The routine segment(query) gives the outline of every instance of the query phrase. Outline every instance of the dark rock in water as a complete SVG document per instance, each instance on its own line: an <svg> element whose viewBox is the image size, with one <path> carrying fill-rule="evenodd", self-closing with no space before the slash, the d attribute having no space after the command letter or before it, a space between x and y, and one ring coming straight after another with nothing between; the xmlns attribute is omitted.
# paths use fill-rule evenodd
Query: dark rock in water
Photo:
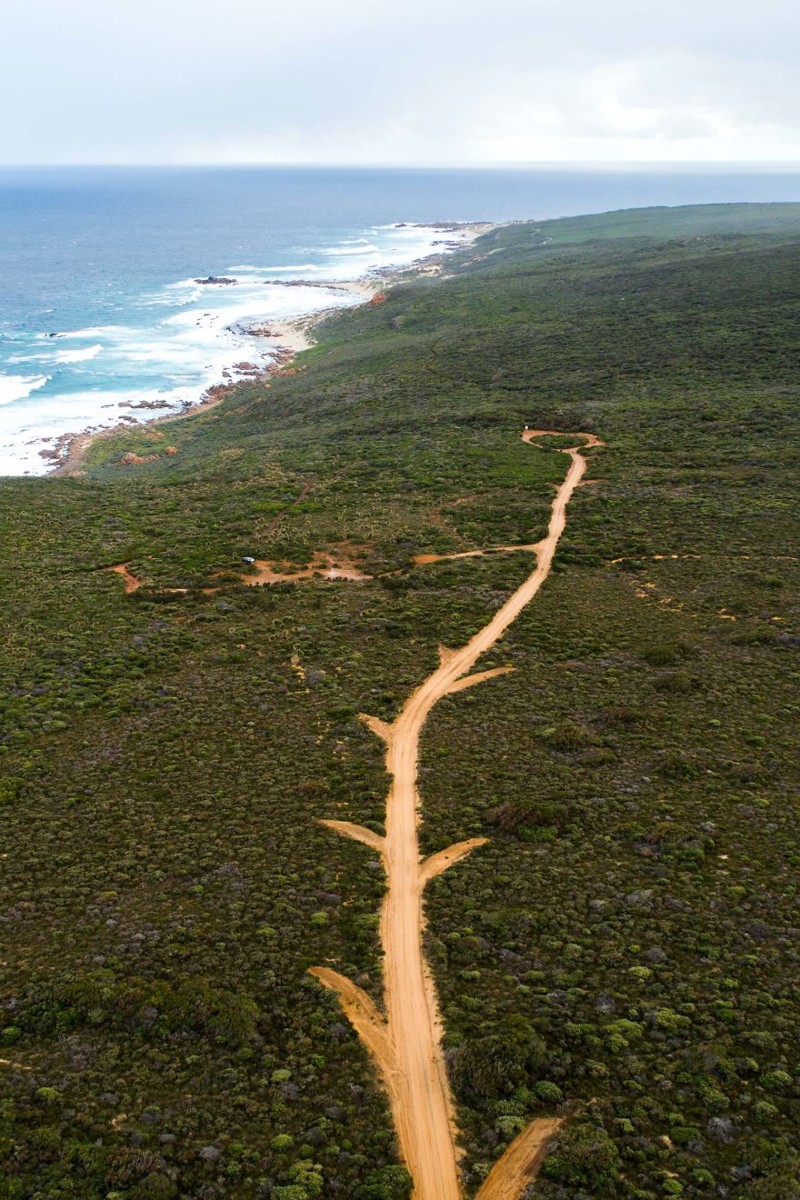
<svg viewBox="0 0 800 1200"><path fill-rule="evenodd" d="M236 285L237 280L233 278L214 276L210 276L205 278L198 278L194 280L197 284L204 285Z"/></svg>

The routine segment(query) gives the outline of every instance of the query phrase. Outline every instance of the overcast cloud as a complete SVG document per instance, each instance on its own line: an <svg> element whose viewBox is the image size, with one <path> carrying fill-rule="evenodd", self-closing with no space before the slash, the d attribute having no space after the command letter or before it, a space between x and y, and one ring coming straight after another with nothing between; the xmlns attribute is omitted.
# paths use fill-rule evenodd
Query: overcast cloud
<svg viewBox="0 0 800 1200"><path fill-rule="evenodd" d="M647 0L484 0L404 0L393 4L363 0L49 0L3 0L0 163L193 163L254 162L471 164L558 161L725 161L800 162L800 7L795 0L763 0L757 5L728 0L672 0L665 12L651 11Z"/></svg>

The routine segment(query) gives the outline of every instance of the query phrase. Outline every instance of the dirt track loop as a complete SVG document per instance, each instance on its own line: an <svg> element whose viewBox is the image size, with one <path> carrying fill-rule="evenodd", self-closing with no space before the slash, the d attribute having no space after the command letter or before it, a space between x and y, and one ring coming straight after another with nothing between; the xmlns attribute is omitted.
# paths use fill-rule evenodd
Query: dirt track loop
<svg viewBox="0 0 800 1200"><path fill-rule="evenodd" d="M562 451L570 457L570 467L553 501L547 536L534 547L538 565L491 619L466 645L457 650L440 649L440 665L407 700L392 726L372 717L362 717L386 746L386 768L393 780L387 800L385 837L347 822L324 822L336 832L362 842L381 854L388 882L379 931L384 954L384 1019L368 996L349 980L327 968L314 968L311 973L338 994L345 1013L376 1062L388 1094L401 1152L414 1181L413 1200L463 1200L453 1103L441 1048L442 1027L433 980L423 956L423 891L428 881L466 857L484 838L461 843L420 862L418 831L420 801L417 785L420 734L431 710L444 696L501 674L505 669L467 675L480 657L494 645L536 595L549 573L557 545L565 526L567 505L586 470L586 461L579 451L603 444L592 434L574 434L581 444ZM535 1119L506 1150L480 1189L475 1200L517 1200L535 1175L549 1138L562 1123L561 1119ZM543 430L527 430L521 435L527 443L544 436L564 436Z"/></svg>

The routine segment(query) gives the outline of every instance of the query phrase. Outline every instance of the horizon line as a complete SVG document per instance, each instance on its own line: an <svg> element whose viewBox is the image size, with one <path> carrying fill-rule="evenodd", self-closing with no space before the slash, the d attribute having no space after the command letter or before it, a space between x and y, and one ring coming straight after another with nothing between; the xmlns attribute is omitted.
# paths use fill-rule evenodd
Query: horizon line
<svg viewBox="0 0 800 1200"><path fill-rule="evenodd" d="M95 169L243 169L342 170L405 170L454 171L579 169L583 170L658 169L691 169L716 170L742 169L768 171L782 170L792 173L800 170L800 159L788 160L674 160L670 159L624 160L574 160L497 161L432 164L428 162L357 162L269 161L245 160L176 162L148 161L0 162L0 170Z"/></svg>

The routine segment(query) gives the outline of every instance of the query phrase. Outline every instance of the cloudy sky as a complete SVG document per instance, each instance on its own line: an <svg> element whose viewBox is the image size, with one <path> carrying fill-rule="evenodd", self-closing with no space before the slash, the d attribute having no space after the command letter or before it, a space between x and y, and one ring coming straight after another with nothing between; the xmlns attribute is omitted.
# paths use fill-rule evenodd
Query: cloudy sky
<svg viewBox="0 0 800 1200"><path fill-rule="evenodd" d="M800 4L795 0L671 0L664 6L652 0L358 0L3 0L0 163L208 163L231 162L477 164L530 162L715 161L800 162Z"/></svg>

